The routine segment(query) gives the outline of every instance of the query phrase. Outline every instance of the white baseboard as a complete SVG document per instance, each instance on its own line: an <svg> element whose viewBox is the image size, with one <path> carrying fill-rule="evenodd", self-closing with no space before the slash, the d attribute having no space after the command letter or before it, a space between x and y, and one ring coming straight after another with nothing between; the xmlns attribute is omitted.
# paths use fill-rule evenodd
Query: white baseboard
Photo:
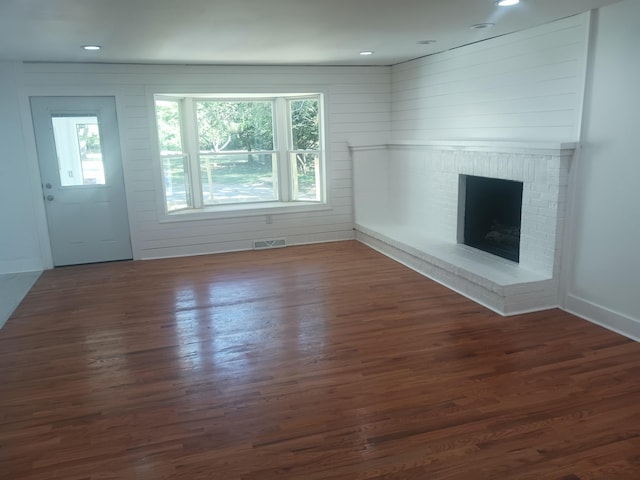
<svg viewBox="0 0 640 480"><path fill-rule="evenodd" d="M635 319L629 316L614 311L588 301L575 295L568 294L565 299L562 309L579 317L629 338L640 343L640 319Z"/></svg>
<svg viewBox="0 0 640 480"><path fill-rule="evenodd" d="M176 247L165 249L161 249L143 250L139 256L134 260L147 260L196 256L224 253L229 253L254 250L251 240L244 240L242 241L230 242L208 245L198 245L194 247ZM289 235L284 237L288 246L307 245L312 244L336 242L351 240L355 240L355 234L353 230L344 231L295 235Z"/></svg>

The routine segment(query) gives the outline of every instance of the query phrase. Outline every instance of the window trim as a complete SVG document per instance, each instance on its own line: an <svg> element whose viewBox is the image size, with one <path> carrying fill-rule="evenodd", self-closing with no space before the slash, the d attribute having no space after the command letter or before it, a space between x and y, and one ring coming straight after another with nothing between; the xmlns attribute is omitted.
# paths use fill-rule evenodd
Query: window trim
<svg viewBox="0 0 640 480"><path fill-rule="evenodd" d="M307 89L299 92L288 90L281 92L241 92L234 89L233 93L212 93L188 92L180 88L168 88L161 91L154 89L147 89L149 100L152 106L151 124L154 141L155 167L159 179L160 189L156 194L159 213L159 223L164 223L221 218L250 217L332 210L329 195L327 159L326 111L327 93L320 89ZM208 99L230 101L272 101L274 106L273 138L274 152L278 157L277 179L282 200L205 205L199 173L192 172L195 162L199 162L199 151L197 143L197 120L195 102ZM161 156L155 104L156 100L178 101L182 119L181 124L182 152L174 156L186 156L189 167L188 173L192 206L183 209L168 211L163 181L162 158L167 156ZM305 98L319 99L318 118L321 150L293 150L290 101ZM291 164L290 155L296 153L319 154L320 166L318 174L320 178L320 201L294 200L290 198L293 186L291 173L288 168ZM191 151L198 153L198 158L192 159ZM196 135L188 134L189 127Z"/></svg>
<svg viewBox="0 0 640 480"><path fill-rule="evenodd" d="M205 207L201 209L179 210L170 214L166 214L159 218L158 223L168 223L188 221L252 217L269 217L284 214L297 214L315 212L329 211L333 209L329 203L291 202L286 203L274 201L276 202L245 203L243 204L228 204L212 207Z"/></svg>

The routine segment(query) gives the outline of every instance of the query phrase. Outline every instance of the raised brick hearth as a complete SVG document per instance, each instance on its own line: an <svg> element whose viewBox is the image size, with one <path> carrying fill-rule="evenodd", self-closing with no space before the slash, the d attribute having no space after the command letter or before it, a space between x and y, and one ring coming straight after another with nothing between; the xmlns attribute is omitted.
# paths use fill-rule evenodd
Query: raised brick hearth
<svg viewBox="0 0 640 480"><path fill-rule="evenodd" d="M559 267L570 161L573 157L575 144L496 142L464 142L460 141L353 146L356 238L397 260L504 315L558 306ZM460 175L471 175L523 182L521 239L519 264L462 244L463 207L460 189Z"/></svg>

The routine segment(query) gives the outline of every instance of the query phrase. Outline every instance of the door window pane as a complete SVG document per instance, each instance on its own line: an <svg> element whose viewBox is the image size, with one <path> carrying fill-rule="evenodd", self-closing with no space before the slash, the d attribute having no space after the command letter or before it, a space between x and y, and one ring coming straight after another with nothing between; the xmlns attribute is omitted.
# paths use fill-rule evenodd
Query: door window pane
<svg viewBox="0 0 640 480"><path fill-rule="evenodd" d="M61 186L98 185L105 185L105 175L101 149L100 133L97 116L53 116L52 121L58 164L59 173Z"/></svg>

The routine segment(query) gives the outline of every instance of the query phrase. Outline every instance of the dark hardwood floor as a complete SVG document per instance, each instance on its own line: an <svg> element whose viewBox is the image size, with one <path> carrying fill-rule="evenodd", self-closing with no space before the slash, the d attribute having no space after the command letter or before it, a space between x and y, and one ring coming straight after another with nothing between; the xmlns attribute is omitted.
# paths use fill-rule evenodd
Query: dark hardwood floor
<svg viewBox="0 0 640 480"><path fill-rule="evenodd" d="M0 333L0 478L8 480L207 479L432 479L555 479L559 480L640 479L640 344L557 310L506 318L501 317L354 241L275 250L139 262L127 262L62 268L45 272Z"/></svg>

